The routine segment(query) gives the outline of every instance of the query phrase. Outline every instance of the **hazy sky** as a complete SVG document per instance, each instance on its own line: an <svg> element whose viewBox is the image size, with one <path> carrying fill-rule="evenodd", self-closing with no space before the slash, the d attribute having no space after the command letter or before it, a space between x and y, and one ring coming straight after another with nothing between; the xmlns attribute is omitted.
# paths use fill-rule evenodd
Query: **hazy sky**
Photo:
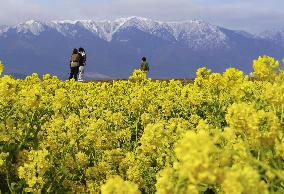
<svg viewBox="0 0 284 194"><path fill-rule="evenodd" d="M195 0L76 0L0 0L0 25L11 25L33 19L45 21L51 20L80 19L110 20L121 17L136 16L146 17L157 20L168 21L177 21L195 19L201 19L217 25L233 29L246 30L252 32L257 32L269 29L284 29L284 0Z"/></svg>

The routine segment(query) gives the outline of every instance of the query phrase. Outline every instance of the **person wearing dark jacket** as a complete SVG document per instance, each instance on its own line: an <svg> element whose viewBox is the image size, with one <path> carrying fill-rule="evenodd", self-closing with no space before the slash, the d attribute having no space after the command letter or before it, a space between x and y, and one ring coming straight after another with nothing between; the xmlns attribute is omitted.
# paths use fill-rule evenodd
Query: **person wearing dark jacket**
<svg viewBox="0 0 284 194"><path fill-rule="evenodd" d="M147 72L149 71L149 65L145 56L144 58L143 56L140 68L140 70Z"/></svg>
<svg viewBox="0 0 284 194"><path fill-rule="evenodd" d="M84 81L84 68L86 64L86 54L84 48L79 48L79 72L78 81Z"/></svg>
<svg viewBox="0 0 284 194"><path fill-rule="evenodd" d="M73 51L72 56L71 54L70 65L70 74L69 79L70 81L73 77L77 82L77 78L79 70L79 62L80 56L77 49L75 48Z"/></svg>

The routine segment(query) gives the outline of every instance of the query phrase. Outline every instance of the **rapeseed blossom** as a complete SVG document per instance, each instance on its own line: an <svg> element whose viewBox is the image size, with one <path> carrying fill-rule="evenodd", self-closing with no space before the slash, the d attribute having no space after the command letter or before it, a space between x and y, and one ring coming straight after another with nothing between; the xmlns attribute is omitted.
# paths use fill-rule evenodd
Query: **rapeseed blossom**
<svg viewBox="0 0 284 194"><path fill-rule="evenodd" d="M74 81L60 81L56 76L44 75L42 79L35 73L23 80L15 79L8 75L0 76L0 177L5 177L5 181L1 182L0 190L9 193L153 193L164 194L169 193L178 194L210 192L221 193L283 193L284 171L283 163L284 155L284 137L283 133L284 119L284 75L280 62L270 57L262 56L253 62L255 71L250 75L245 75L242 71L232 68L227 69L224 73L214 73L204 67L197 70L194 82L184 83L178 80L163 81L147 79L145 72L137 70L125 81L79 83Z"/></svg>

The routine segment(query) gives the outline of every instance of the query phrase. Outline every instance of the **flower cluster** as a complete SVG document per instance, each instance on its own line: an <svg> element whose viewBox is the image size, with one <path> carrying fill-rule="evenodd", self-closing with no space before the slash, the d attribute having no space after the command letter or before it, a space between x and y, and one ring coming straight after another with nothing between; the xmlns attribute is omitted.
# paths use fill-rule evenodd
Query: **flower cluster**
<svg viewBox="0 0 284 194"><path fill-rule="evenodd" d="M284 171L284 136L283 132L284 122L284 75L279 62L270 57L263 56L253 62L254 72L250 75L245 75L242 71L232 68L227 69L224 73L213 73L204 67L199 69L193 82L185 83L178 80L163 81L147 79L145 71L135 70L129 80L108 82L92 82L82 83L73 81L61 81L56 77L45 74L41 80L36 73L23 80L15 79L8 75L0 77L0 192L7 193L152 193L166 194L171 193L231 193L235 194L266 193L283 193ZM0 65L0 73L4 66Z"/></svg>

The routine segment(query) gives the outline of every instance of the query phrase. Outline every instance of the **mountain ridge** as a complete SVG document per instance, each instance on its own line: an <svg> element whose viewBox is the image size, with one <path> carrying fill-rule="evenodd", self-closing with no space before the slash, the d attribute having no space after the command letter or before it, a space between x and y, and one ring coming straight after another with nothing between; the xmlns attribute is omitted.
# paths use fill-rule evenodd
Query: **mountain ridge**
<svg viewBox="0 0 284 194"><path fill-rule="evenodd" d="M177 41L181 41L186 42L188 46L194 45L195 49L203 46L207 48L214 48L217 46L225 46L226 38L218 26L213 25L201 20L191 20L176 22L163 22L140 17L132 17L124 18L120 18L116 20L112 21L79 20L69 20L57 21L43 22L32 20L12 26L2 31L2 33L0 29L0 35L10 30L14 30L18 33L31 33L36 36L43 32L48 28L55 30L65 36L69 35L74 36L77 34L76 30L72 30L73 27L81 27L108 42L112 41L114 35L119 32L126 29L131 28L136 28L142 31L161 38L167 38L163 36L163 32L167 32L173 38ZM195 37L195 41L191 41L191 37ZM217 42L217 45L211 42ZM204 44L209 43L211 44Z"/></svg>

